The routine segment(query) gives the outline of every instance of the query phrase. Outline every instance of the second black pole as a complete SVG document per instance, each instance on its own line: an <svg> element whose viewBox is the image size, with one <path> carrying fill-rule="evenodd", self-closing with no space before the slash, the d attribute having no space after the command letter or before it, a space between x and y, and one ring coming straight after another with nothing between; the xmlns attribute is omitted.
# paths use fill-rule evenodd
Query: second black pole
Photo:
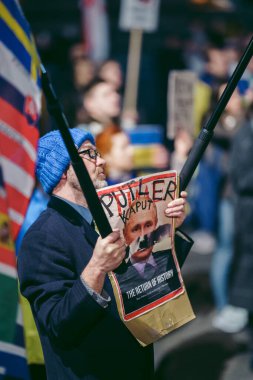
<svg viewBox="0 0 253 380"><path fill-rule="evenodd" d="M218 102L216 107L210 118L205 126L204 126L195 142L187 159L179 175L180 177L180 190L185 190L197 167L213 135L213 131L232 94L235 89L247 66L253 54L253 39L252 37L246 49L228 83Z"/></svg>

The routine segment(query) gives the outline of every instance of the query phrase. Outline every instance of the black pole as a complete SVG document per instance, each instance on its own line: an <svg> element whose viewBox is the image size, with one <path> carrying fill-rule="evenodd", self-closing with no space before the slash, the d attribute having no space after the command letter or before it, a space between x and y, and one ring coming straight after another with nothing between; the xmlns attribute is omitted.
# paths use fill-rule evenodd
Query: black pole
<svg viewBox="0 0 253 380"><path fill-rule="evenodd" d="M210 141L213 135L213 131L218 121L230 98L239 81L247 66L253 54L253 39L252 37L233 74L230 79L221 97L218 102L216 107L213 113L205 126L204 126L195 142L189 155L180 173L180 189L185 190L192 176Z"/></svg>
<svg viewBox="0 0 253 380"><path fill-rule="evenodd" d="M69 125L65 115L57 98L52 85L48 77L45 67L41 63L41 69L42 87L46 98L48 110L50 114L55 120L67 149L75 172L88 205L100 233L103 238L112 232L111 227L102 207L95 189L88 172L81 158L78 153L69 130Z"/></svg>

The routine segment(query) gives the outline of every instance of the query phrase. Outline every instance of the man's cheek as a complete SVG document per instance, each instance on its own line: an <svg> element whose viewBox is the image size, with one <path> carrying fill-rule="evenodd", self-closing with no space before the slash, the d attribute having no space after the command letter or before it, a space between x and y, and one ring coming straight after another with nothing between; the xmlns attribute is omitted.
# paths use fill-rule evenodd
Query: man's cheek
<svg viewBox="0 0 253 380"><path fill-rule="evenodd" d="M131 242L132 242L138 238L140 236L136 233L133 233L131 236Z"/></svg>

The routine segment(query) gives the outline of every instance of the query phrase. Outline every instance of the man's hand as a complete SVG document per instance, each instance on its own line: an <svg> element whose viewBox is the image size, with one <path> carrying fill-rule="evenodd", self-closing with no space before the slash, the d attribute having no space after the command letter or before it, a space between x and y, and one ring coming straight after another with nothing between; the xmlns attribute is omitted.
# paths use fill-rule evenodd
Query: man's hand
<svg viewBox="0 0 253 380"><path fill-rule="evenodd" d="M95 247L90 261L82 273L82 277L87 284L94 290L99 293L102 291L105 277L107 273L115 269L120 265L123 260L125 256L125 241L120 236L119 230L116 230L103 239L100 236L98 239Z"/></svg>
<svg viewBox="0 0 253 380"><path fill-rule="evenodd" d="M118 267L121 263L125 256L125 241L120 236L119 230L116 230L103 239L100 237L98 238L97 243L94 249L93 254L91 261L96 268L102 272L107 273L113 270Z"/></svg>
<svg viewBox="0 0 253 380"><path fill-rule="evenodd" d="M187 197L188 195L186 191L182 191L180 194L180 198L174 199L173 201L169 202L165 211L165 216L175 218L175 226L176 228L180 227L183 222L185 219L186 215L185 211L185 207L187 202Z"/></svg>

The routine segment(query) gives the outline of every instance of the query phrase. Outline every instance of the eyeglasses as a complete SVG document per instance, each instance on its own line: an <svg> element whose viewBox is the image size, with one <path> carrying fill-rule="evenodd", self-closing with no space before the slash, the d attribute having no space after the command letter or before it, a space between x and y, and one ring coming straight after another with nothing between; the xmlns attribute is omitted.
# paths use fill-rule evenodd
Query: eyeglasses
<svg viewBox="0 0 253 380"><path fill-rule="evenodd" d="M101 157L101 155L96 149L92 148L89 148L78 152L79 155L88 155L90 159L95 160L98 158L96 157Z"/></svg>

